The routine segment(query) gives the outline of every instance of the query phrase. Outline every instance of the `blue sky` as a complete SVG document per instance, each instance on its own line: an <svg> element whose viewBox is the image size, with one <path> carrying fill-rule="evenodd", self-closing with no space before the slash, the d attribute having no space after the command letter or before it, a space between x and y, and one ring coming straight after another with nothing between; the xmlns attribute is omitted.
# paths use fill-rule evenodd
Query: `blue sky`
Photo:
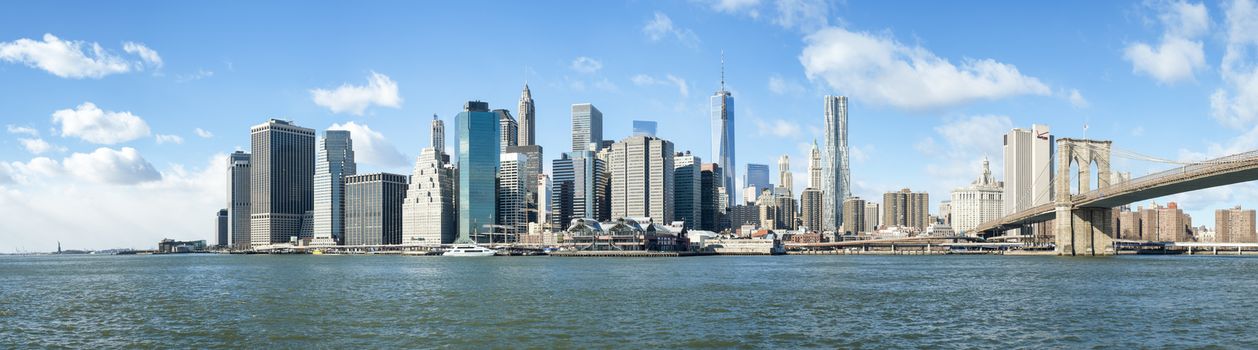
<svg viewBox="0 0 1258 350"><path fill-rule="evenodd" d="M1257 12L1252 2L932 2L772 0L719 1L541 2L372 2L368 3L238 2L22 3L0 13L0 143L0 252L53 250L56 240L75 248L150 247L160 238L211 239L214 212L224 205L224 154L248 147L248 128L274 116L322 131L333 126L353 130L361 171L407 172L429 136L428 124L434 112L449 123L466 100L479 99L514 112L523 82L528 81L537 104L539 142L552 160L569 145L570 104L588 102L604 111L605 139L628 137L633 119L658 120L660 136L711 160L707 98L719 87L721 51L726 54L726 84L737 100L737 161L772 164L776 184L776 157L790 154L797 188L806 185L806 150L822 126L822 95L848 95L853 193L870 199L903 187L931 192L932 208L952 190L976 178L984 155L1000 170L1000 135L1010 128L1047 123L1058 137L1087 137L1113 140L1118 148L1174 160L1194 160L1258 148ZM1258 187L1246 184L1169 197L1188 209L1197 224L1212 224L1212 209L1240 204L1252 208ZM1172 165L1115 158L1114 167L1137 176Z"/></svg>

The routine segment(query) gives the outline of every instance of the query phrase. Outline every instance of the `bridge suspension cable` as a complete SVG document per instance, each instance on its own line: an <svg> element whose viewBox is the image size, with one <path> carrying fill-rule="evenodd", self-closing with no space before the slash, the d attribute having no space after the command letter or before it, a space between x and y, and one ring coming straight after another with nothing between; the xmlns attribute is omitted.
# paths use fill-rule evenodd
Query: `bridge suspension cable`
<svg viewBox="0 0 1258 350"><path fill-rule="evenodd" d="M1258 158L1258 154L1251 154L1247 156L1240 156L1251 152L1239 153L1235 155L1222 157L1210 160L1194 161L1181 161L1168 159L1149 155L1110 145L1111 156L1130 160L1143 161L1184 166L1198 165L1231 164L1252 161ZM1083 145L1083 147L1092 148L1100 147L1093 145Z"/></svg>

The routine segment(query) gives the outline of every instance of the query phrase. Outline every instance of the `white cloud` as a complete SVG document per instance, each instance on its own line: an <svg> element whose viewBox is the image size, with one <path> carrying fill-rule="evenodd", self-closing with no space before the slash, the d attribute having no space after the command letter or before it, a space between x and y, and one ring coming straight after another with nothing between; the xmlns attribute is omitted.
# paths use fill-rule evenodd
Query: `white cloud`
<svg viewBox="0 0 1258 350"><path fill-rule="evenodd" d="M211 77L213 77L215 73L212 71L204 69L198 69L197 71L191 74L183 74L175 76L178 82L185 82L199 80Z"/></svg>
<svg viewBox="0 0 1258 350"><path fill-rule="evenodd" d="M63 40L51 34L44 34L42 41L24 38L9 42L0 42L0 60L24 64L30 67L41 69L59 77L79 79L86 78L100 78L112 74L130 72L133 66L140 67L139 62L132 62L109 52L97 43L88 43L81 41L71 41ZM139 44L130 43L143 60L157 59L156 63L160 66L160 58L157 53Z"/></svg>
<svg viewBox="0 0 1258 350"><path fill-rule="evenodd" d="M778 16L774 19L774 23L786 28L797 28L805 32L811 32L828 26L829 8L828 3L824 0L777 0L776 7L778 11Z"/></svg>
<svg viewBox="0 0 1258 350"><path fill-rule="evenodd" d="M40 138L21 138L19 141L27 151L37 155L54 150L63 151L67 150L63 147L59 147L51 144Z"/></svg>
<svg viewBox="0 0 1258 350"><path fill-rule="evenodd" d="M604 66L599 60L584 56L580 56L573 60L570 66L571 69L579 73L592 74L598 72Z"/></svg>
<svg viewBox="0 0 1258 350"><path fill-rule="evenodd" d="M6 129L8 133L15 134L23 134L38 137L40 133L36 129L29 127L10 125L6 125Z"/></svg>
<svg viewBox="0 0 1258 350"><path fill-rule="evenodd" d="M60 163L47 157L37 157L26 163L18 162L4 163L0 163L0 184L11 183L23 185L58 176L63 172Z"/></svg>
<svg viewBox="0 0 1258 350"><path fill-rule="evenodd" d="M164 64L162 59L157 52L140 43L130 42L125 42L123 47L125 52L139 56L143 61L145 63L156 68L161 68Z"/></svg>
<svg viewBox="0 0 1258 350"><path fill-rule="evenodd" d="M155 135L157 145L158 144L163 144L167 143L182 144L184 139L181 136L175 135L159 134Z"/></svg>
<svg viewBox="0 0 1258 350"><path fill-rule="evenodd" d="M657 42L666 38L673 38L683 45L689 47L694 48L698 46L699 38L692 30L675 26L670 17L663 13L658 11L654 13L653 18L646 23L642 29L643 33L653 42Z"/></svg>
<svg viewBox="0 0 1258 350"><path fill-rule="evenodd" d="M688 86L687 82L683 79L675 76L671 74L667 74L665 78L678 87L679 93L683 98L688 96L689 92L688 91Z"/></svg>
<svg viewBox="0 0 1258 350"><path fill-rule="evenodd" d="M716 0L711 3L712 9L722 12L735 14L745 12L753 18L759 17L759 10L757 9L761 4L761 0Z"/></svg>
<svg viewBox="0 0 1258 350"><path fill-rule="evenodd" d="M200 128L194 128L194 133L198 136L202 138L206 138L206 139L214 137L213 133L210 132Z"/></svg>
<svg viewBox="0 0 1258 350"><path fill-rule="evenodd" d="M355 115L362 115L368 106L373 105L386 107L399 108L404 100L398 95L398 85L387 76L373 71L368 79L368 85L360 86L344 84L334 90L316 89L310 90L314 104L328 108L334 113L348 112Z"/></svg>
<svg viewBox="0 0 1258 350"><path fill-rule="evenodd" d="M1137 126L1130 131L1131 135L1134 136L1139 137L1144 135L1145 133L1145 128L1142 126Z"/></svg>
<svg viewBox="0 0 1258 350"><path fill-rule="evenodd" d="M1212 141L1207 143L1205 151L1195 151L1184 148L1179 149L1179 161L1189 162L1194 161L1200 161L1256 150L1258 150L1258 125L1254 125L1243 133L1234 138L1224 141Z"/></svg>
<svg viewBox="0 0 1258 350"><path fill-rule="evenodd" d="M1068 95L1068 99L1072 106L1079 108L1087 108L1090 104L1082 95L1077 89L1071 89Z"/></svg>
<svg viewBox="0 0 1258 350"><path fill-rule="evenodd" d="M869 157L877 150L873 144L867 144L863 146L855 145L850 147L850 158L853 163L863 163L869 159Z"/></svg>
<svg viewBox="0 0 1258 350"><path fill-rule="evenodd" d="M675 86L678 90L678 94L684 98L689 96L689 89L687 81L684 79L667 73L664 78L660 79L644 74L637 74L629 79L636 85L641 86L668 85Z"/></svg>
<svg viewBox="0 0 1258 350"><path fill-rule="evenodd" d="M792 80L787 80L778 74L774 74L769 77L768 83L768 87L771 92L778 95L797 95L805 92L805 88L798 83Z"/></svg>
<svg viewBox="0 0 1258 350"><path fill-rule="evenodd" d="M1132 73L1146 75L1153 78L1162 84L1172 84L1182 81L1195 80L1194 72L1205 67L1203 44L1198 38L1207 31L1210 23L1208 12L1204 4L1192 4L1182 1L1151 4L1158 13L1158 20L1165 29L1160 42L1156 47L1143 42L1130 43L1124 50L1124 58L1133 64Z"/></svg>
<svg viewBox="0 0 1258 350"><path fill-rule="evenodd" d="M1049 95L1052 91L1036 78L1023 75L1015 66L990 59L966 59L958 66L920 46L907 46L891 38L831 27L805 37L806 46L799 58L809 79L823 79L831 88L854 97L906 109L926 109L960 104L981 99L996 99L1018 95Z"/></svg>
<svg viewBox="0 0 1258 350"><path fill-rule="evenodd" d="M67 172L81 179L97 183L126 185L161 180L161 174L133 148L127 147L116 150L106 147L101 147L90 153L74 153L63 160L62 164Z"/></svg>
<svg viewBox="0 0 1258 350"><path fill-rule="evenodd" d="M223 204L227 179L222 176L222 166L226 161L226 155L219 154L207 159L199 169L190 169L175 163L158 175L146 174L147 179L160 179L129 185L101 186L92 181L80 181L71 173L61 170L56 161L45 158L36 158L27 163L0 164L0 211L24 220L0 220L0 232L6 232L5 240L0 241L0 251L12 251L17 248L35 251L55 251L58 239L67 248L99 249L120 247L151 248L163 237L183 240L206 239L213 243L214 238L209 219ZM4 186L6 169L17 177ZM125 191L127 195L119 195L119 191Z"/></svg>
<svg viewBox="0 0 1258 350"><path fill-rule="evenodd" d="M408 157L404 156L400 151L379 132L364 124L359 124L351 121L343 124L332 124L326 130L346 130L350 131L355 153L355 160L360 163L385 168L406 168L409 162Z"/></svg>
<svg viewBox="0 0 1258 350"><path fill-rule="evenodd" d="M99 144L114 144L132 140L149 135L150 129L145 121L129 112L123 112L103 111L91 102L86 102L73 109L66 109L55 111L52 115L53 122L59 124L62 137L72 136L77 137L89 142Z"/></svg>
<svg viewBox="0 0 1258 350"><path fill-rule="evenodd" d="M648 86L656 84L658 82L655 78L645 74L638 74L632 77L631 76L631 80L635 85L642 86Z"/></svg>
<svg viewBox="0 0 1258 350"><path fill-rule="evenodd" d="M1133 63L1133 73L1148 75L1161 83L1168 84L1194 79L1193 71L1205 67L1202 42L1175 37L1163 38L1162 42L1156 49L1145 43L1133 43L1124 50L1124 58Z"/></svg>
<svg viewBox="0 0 1258 350"><path fill-rule="evenodd" d="M993 115L982 115L951 119L935 128L936 135L929 137L914 146L930 159L927 163L925 171L931 180L929 190L933 196L947 196L952 189L968 184L981 174L981 163L985 157L990 161L990 165L999 181L1003 160L1002 135L1012 129L1013 125L1011 119L1005 116Z"/></svg>
<svg viewBox="0 0 1258 350"><path fill-rule="evenodd" d="M791 121L780 119L776 119L768 121L758 120L755 121L757 127L758 135L763 136L772 136L784 138L799 138L802 134L800 124Z"/></svg>
<svg viewBox="0 0 1258 350"><path fill-rule="evenodd" d="M1227 42L1226 50L1222 60L1221 74L1226 86L1215 91L1210 97L1212 116L1225 126L1245 130L1258 122L1258 64L1256 54L1258 50L1258 9L1251 0L1236 0L1225 6L1227 30L1226 34Z"/></svg>
<svg viewBox="0 0 1258 350"><path fill-rule="evenodd" d="M803 32L811 32L824 27L830 24L831 6L827 0L777 0L767 1L771 5L765 6L766 1L757 0L704 0L711 9L718 12L737 15L745 15L753 19L764 19L783 28L799 30ZM762 14L769 14L763 17Z"/></svg>

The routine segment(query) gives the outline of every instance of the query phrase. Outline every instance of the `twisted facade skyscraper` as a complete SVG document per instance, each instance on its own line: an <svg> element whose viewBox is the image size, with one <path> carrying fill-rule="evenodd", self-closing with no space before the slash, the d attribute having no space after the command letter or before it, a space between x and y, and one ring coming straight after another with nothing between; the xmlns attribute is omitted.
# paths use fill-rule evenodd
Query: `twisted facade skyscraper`
<svg viewBox="0 0 1258 350"><path fill-rule="evenodd" d="M850 182L848 162L847 121L847 98L843 96L832 96L826 95L824 99L824 137L825 149L822 162L823 170L822 182L824 195L823 206L823 226L825 230L835 230L842 226L843 220L843 201L850 196Z"/></svg>

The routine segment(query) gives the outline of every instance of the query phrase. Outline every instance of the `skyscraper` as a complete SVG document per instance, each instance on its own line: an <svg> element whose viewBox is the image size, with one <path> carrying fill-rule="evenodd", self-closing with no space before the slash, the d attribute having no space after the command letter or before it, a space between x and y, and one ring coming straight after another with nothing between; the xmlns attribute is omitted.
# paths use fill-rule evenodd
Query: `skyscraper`
<svg viewBox="0 0 1258 350"><path fill-rule="evenodd" d="M250 243L253 248L262 247L273 243L286 242L300 234L304 215L313 209L313 186L315 151L315 130L298 126L289 121L272 119L267 122L251 127L250 208L251 212Z"/></svg>
<svg viewBox="0 0 1258 350"><path fill-rule="evenodd" d="M216 220L216 228L215 233L218 247L226 247L229 243L228 232L229 222L228 209L221 209L217 211Z"/></svg>
<svg viewBox="0 0 1258 350"><path fill-rule="evenodd" d="M772 190L772 185L770 182L770 173L768 165L747 163L743 181L744 191L744 201L750 203L756 202L761 193L765 190Z"/></svg>
<svg viewBox="0 0 1258 350"><path fill-rule="evenodd" d="M500 153L506 153L508 147L513 147L518 146L517 138L519 126L516 120L510 114L508 110L504 109L496 109L492 111L498 116L498 118L500 125Z"/></svg>
<svg viewBox="0 0 1258 350"><path fill-rule="evenodd" d="M459 240L470 239L485 231L484 225L492 225L496 223L496 176L498 172L500 153L500 127L498 115L489 111L487 102L470 101L465 104L464 111L458 114L457 119L458 151L458 187Z"/></svg>
<svg viewBox="0 0 1258 350"><path fill-rule="evenodd" d="M1168 242L1183 242L1188 240L1188 232L1191 227L1191 217L1179 209L1176 202L1170 202L1164 207L1154 204L1148 209L1140 208L1141 216L1141 239Z"/></svg>
<svg viewBox="0 0 1258 350"><path fill-rule="evenodd" d="M599 205L601 201L599 197L600 187L604 186L605 163L589 151L563 153L560 158L553 161L552 172L550 205L549 212L552 229L557 231L567 229L572 219L598 219L598 214L602 209Z"/></svg>
<svg viewBox="0 0 1258 350"><path fill-rule="evenodd" d="M457 234L457 223L455 183L455 169L450 165L445 163L441 154L432 146L421 150L412 174L410 183L402 207L403 223L402 244L446 244L455 242Z"/></svg>
<svg viewBox="0 0 1258 350"><path fill-rule="evenodd" d="M657 126L657 122L653 121L636 120L632 121L633 131L631 136L641 136L656 137Z"/></svg>
<svg viewBox="0 0 1258 350"><path fill-rule="evenodd" d="M929 195L924 192L913 192L907 188L895 192L888 192L883 195L883 215L882 224L888 227L895 226L923 230L929 225Z"/></svg>
<svg viewBox="0 0 1258 350"><path fill-rule="evenodd" d="M644 136L632 136L612 145L607 168L610 174L611 188L611 218L651 218L657 223L669 223L673 221L674 203L674 155L672 142L666 140Z"/></svg>
<svg viewBox="0 0 1258 350"><path fill-rule="evenodd" d="M865 232L874 232L880 224L879 204L867 200L865 210Z"/></svg>
<svg viewBox="0 0 1258 350"><path fill-rule="evenodd" d="M848 157L847 126L847 98L843 96L832 96L826 95L824 99L825 110L824 117L824 138L825 148L822 164L823 169L822 182L822 189L825 194L824 209L824 225L826 230L833 230L841 226L843 221L843 201L850 196Z"/></svg>
<svg viewBox="0 0 1258 350"><path fill-rule="evenodd" d="M710 99L710 109L712 125L712 151L711 155L714 162L720 165L724 171L722 185L726 189L727 205L732 206L737 203L741 203L738 198L740 192L735 185L736 174L735 153L735 106L734 99L731 93L725 90L724 81L724 60L722 52L721 73L721 83L720 88Z"/></svg>
<svg viewBox="0 0 1258 350"><path fill-rule="evenodd" d="M814 188L806 188L801 192L800 204L801 210L800 215L803 227L812 232L821 232L823 209L823 193L820 189Z"/></svg>
<svg viewBox="0 0 1258 350"><path fill-rule="evenodd" d="M700 178L700 191L701 195L700 214L698 229L716 232L720 230L720 220L723 207L722 205L724 192L721 191L721 182L723 178L719 164L712 163L703 163L701 167Z"/></svg>
<svg viewBox="0 0 1258 350"><path fill-rule="evenodd" d="M345 177L345 245L366 245L399 244L403 243L403 205L408 185L408 177L404 175L385 173L373 173L375 174L354 175Z"/></svg>
<svg viewBox="0 0 1258 350"><path fill-rule="evenodd" d="M841 226L843 234L859 234L865 232L866 224L865 219L866 205L866 201L858 197L850 197L844 200L844 212L843 214L845 219Z"/></svg>
<svg viewBox="0 0 1258 350"><path fill-rule="evenodd" d="M587 103L575 104L571 106L572 118L572 151L577 152L590 150L590 143L601 144L603 137L602 132L603 130L602 125L603 115L598 109L591 104Z"/></svg>
<svg viewBox="0 0 1258 350"><path fill-rule="evenodd" d="M430 147L435 149L436 154L441 155L445 155L445 137L444 122L438 118L438 116L434 113L431 128L431 142Z"/></svg>
<svg viewBox="0 0 1258 350"><path fill-rule="evenodd" d="M316 146L315 176L313 180L314 192L313 237L312 244L332 245L344 242L344 176L356 175L356 166L350 131L344 130L327 130Z"/></svg>
<svg viewBox="0 0 1258 350"><path fill-rule="evenodd" d="M982 223L1000 218L1002 214L1003 196L1003 184L995 180L991 173L987 159L983 159L982 168L982 174L969 186L952 190L950 203L951 225L955 232L974 235L973 229Z"/></svg>
<svg viewBox="0 0 1258 350"><path fill-rule="evenodd" d="M521 146L536 145L535 130L535 109L534 102L531 96L531 92L526 82L523 89L518 106L518 115L519 126L517 142Z"/></svg>
<svg viewBox="0 0 1258 350"><path fill-rule="evenodd" d="M242 250L250 248L251 203L250 178L250 154L240 151L236 151L229 156L227 167L227 206L229 218L229 236L232 249Z"/></svg>
<svg viewBox="0 0 1258 350"><path fill-rule="evenodd" d="M1219 209L1215 211L1215 222L1216 242L1225 243L1251 243L1258 242L1258 237L1255 236L1255 210L1251 209L1247 210L1243 209L1239 206L1229 209Z"/></svg>
<svg viewBox="0 0 1258 350"><path fill-rule="evenodd" d="M497 197L497 224L503 227L501 231L495 229L495 233L504 233L512 235L525 234L528 227L527 202L528 184L530 175L536 182L536 175L531 173L527 169L527 156L520 153L503 153L500 157L500 164L498 176Z"/></svg>
<svg viewBox="0 0 1258 350"><path fill-rule="evenodd" d="M533 223L540 223L538 211L540 204L547 201L547 197L539 196L538 175L543 173L543 150L541 146L537 145L523 145L519 146L506 147L505 153L517 153L522 154L525 158L525 162L520 170L526 186L525 200L526 222Z"/></svg>
<svg viewBox="0 0 1258 350"><path fill-rule="evenodd" d="M1049 126L1033 124L1030 130L1016 128L1004 135L1003 142L1004 163L1003 216L1053 201L1052 194L1054 136L1050 134Z"/></svg>
<svg viewBox="0 0 1258 350"><path fill-rule="evenodd" d="M819 190L823 188L822 173L823 173L822 158L820 151L815 140L814 139L812 146L808 163L809 182L807 187L814 188Z"/></svg>
<svg viewBox="0 0 1258 350"><path fill-rule="evenodd" d="M674 157L674 220L684 221L684 227L691 229L699 227L702 205L702 177L701 172L702 162L700 158L691 154L687 151L683 153L679 152Z"/></svg>
<svg viewBox="0 0 1258 350"><path fill-rule="evenodd" d="M779 187L786 188L786 195L790 196L794 189L793 184L793 176L790 169L790 161L788 155L782 155L779 159Z"/></svg>
<svg viewBox="0 0 1258 350"><path fill-rule="evenodd" d="M551 187L550 178L547 174L542 173L536 176L536 188L535 192L537 201L536 220L532 221L539 225L538 232L543 232L549 222L550 205L549 207L550 191Z"/></svg>

